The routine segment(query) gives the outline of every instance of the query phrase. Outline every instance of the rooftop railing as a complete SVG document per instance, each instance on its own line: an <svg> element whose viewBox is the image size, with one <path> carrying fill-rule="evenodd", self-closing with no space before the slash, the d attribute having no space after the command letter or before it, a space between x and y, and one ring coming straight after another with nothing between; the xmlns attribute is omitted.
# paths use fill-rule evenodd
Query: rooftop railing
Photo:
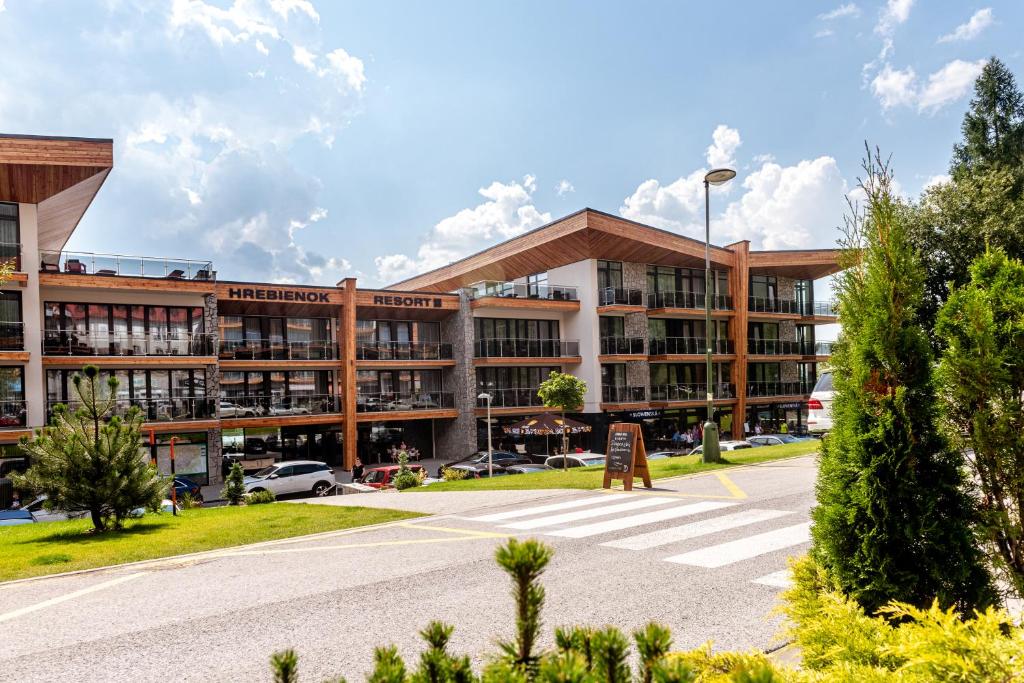
<svg viewBox="0 0 1024 683"><path fill-rule="evenodd" d="M599 289L598 294L598 305L602 306L615 305L644 306L644 299L642 290L638 289L628 289L608 287Z"/></svg>
<svg viewBox="0 0 1024 683"><path fill-rule="evenodd" d="M185 280L211 281L217 278L211 261L135 256L111 255L82 252L60 251L41 251L39 269L45 273L62 273L82 275L123 276Z"/></svg>
<svg viewBox="0 0 1024 683"><path fill-rule="evenodd" d="M705 309L706 298L704 292L655 292L648 294L648 308L656 309L661 308ZM729 310L733 308L731 295L712 295L711 300L712 310Z"/></svg>
<svg viewBox="0 0 1024 683"><path fill-rule="evenodd" d="M388 412L433 410L454 408L454 397L451 392L435 391L421 391L408 393L395 392L387 393L358 393L356 399L356 406L357 412Z"/></svg>
<svg viewBox="0 0 1024 683"><path fill-rule="evenodd" d="M679 384L660 385L651 387L651 401L706 401L707 383L681 383ZM713 387L714 399L728 399L735 398L735 386L731 383L715 383Z"/></svg>
<svg viewBox="0 0 1024 683"><path fill-rule="evenodd" d="M104 332L83 332L72 330L43 330L43 355L126 356L213 356L213 335L205 333L171 335L149 334L127 334Z"/></svg>
<svg viewBox="0 0 1024 683"><path fill-rule="evenodd" d="M355 349L357 360L449 360L453 358L452 344L445 342L421 341L413 342L391 341L372 341L370 342L357 342Z"/></svg>
<svg viewBox="0 0 1024 683"><path fill-rule="evenodd" d="M702 355L707 353L706 339L702 337L667 337L650 339L650 355ZM730 354L734 352L733 344L730 339L711 339L711 349L713 354Z"/></svg>
<svg viewBox="0 0 1024 683"><path fill-rule="evenodd" d="M575 357L580 355L579 340L539 339L484 339L474 342L474 358L552 358Z"/></svg>
<svg viewBox="0 0 1024 683"><path fill-rule="evenodd" d="M645 355L644 337L625 337L611 336L600 338L600 354L605 355Z"/></svg>
<svg viewBox="0 0 1024 683"><path fill-rule="evenodd" d="M602 388L602 402L607 403L630 403L645 402L647 399L647 387L641 386L605 385Z"/></svg>
<svg viewBox="0 0 1024 683"><path fill-rule="evenodd" d="M260 417L270 417L337 413L341 410L338 397L332 394L293 394L287 395L276 394L272 395L253 394L225 395L219 399L218 414L221 419Z"/></svg>
<svg viewBox="0 0 1024 683"><path fill-rule="evenodd" d="M286 341L275 339L223 340L219 342L218 358L225 360L332 360L337 358L337 344L332 341Z"/></svg>
<svg viewBox="0 0 1024 683"><path fill-rule="evenodd" d="M470 296L475 299L489 297L548 300L565 301L578 301L577 288L573 286L568 286L545 284L532 284L502 281L482 281L469 286Z"/></svg>
<svg viewBox="0 0 1024 683"><path fill-rule="evenodd" d="M141 410L144 421L155 422L186 420L213 419L217 417L216 408L216 400L211 397L169 397L167 398L158 398L138 399L122 398L116 400L113 414L123 416L133 406L137 406ZM47 400L48 419L52 417L54 405L65 404L72 411L80 407L76 401Z"/></svg>

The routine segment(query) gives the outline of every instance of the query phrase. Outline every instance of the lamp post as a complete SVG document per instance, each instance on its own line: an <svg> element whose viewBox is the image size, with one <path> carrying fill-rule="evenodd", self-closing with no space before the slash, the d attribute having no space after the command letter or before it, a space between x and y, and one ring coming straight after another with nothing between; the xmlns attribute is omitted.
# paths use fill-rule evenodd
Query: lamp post
<svg viewBox="0 0 1024 683"><path fill-rule="evenodd" d="M488 466L488 477L493 478L493 457L492 438L491 415L491 404L492 398L490 394L486 393L480 393L477 400L486 400L487 408L486 416L487 432Z"/></svg>
<svg viewBox="0 0 1024 683"><path fill-rule="evenodd" d="M713 419L713 402L714 398L711 325L712 293L713 285L710 258L710 210L709 191L710 185L721 185L736 177L736 171L728 168L711 169L704 177L706 220L705 261L706 268L705 277L705 313L706 371L706 421L703 428L702 459L706 464L720 461L719 437L716 424Z"/></svg>

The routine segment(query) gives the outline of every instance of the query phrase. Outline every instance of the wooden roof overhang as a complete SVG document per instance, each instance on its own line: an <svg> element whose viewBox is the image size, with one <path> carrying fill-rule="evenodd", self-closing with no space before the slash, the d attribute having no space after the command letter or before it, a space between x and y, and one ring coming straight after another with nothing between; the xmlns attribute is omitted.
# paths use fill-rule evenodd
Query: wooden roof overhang
<svg viewBox="0 0 1024 683"><path fill-rule="evenodd" d="M588 208L557 220L448 265L391 285L388 289L440 292L449 292L484 280L507 281L588 259L600 259L685 267L703 267L705 247L703 242L674 233L638 223ZM712 245L710 252L712 263L731 267L735 262L735 252Z"/></svg>
<svg viewBox="0 0 1024 683"><path fill-rule="evenodd" d="M749 266L751 274L766 275L777 275L789 278L816 280L838 272L843 269L837 264L841 249L820 249L811 250L751 251L749 255Z"/></svg>
<svg viewBox="0 0 1024 683"><path fill-rule="evenodd" d="M0 134L0 201L38 204L38 244L42 251L58 251L62 249L83 216L113 166L113 142L109 139L54 137Z"/></svg>

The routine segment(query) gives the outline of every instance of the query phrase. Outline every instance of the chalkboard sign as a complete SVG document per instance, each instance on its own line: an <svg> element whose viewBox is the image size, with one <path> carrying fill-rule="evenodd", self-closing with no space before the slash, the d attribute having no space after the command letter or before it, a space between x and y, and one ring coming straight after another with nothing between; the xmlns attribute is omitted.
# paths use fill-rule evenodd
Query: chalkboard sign
<svg viewBox="0 0 1024 683"><path fill-rule="evenodd" d="M606 453L604 480L604 488L610 488L613 479L622 479L624 490L631 491L634 476L641 477L647 489L652 487L640 425L635 423L615 423L609 426L608 442Z"/></svg>

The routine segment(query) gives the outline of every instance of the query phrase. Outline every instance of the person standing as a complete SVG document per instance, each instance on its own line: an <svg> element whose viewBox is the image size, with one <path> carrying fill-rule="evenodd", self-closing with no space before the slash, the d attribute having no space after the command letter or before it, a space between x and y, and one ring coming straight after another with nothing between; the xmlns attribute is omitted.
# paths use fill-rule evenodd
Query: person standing
<svg viewBox="0 0 1024 683"><path fill-rule="evenodd" d="M352 482L358 482L363 476L364 472L364 468L361 460L357 457L354 463L352 470Z"/></svg>

